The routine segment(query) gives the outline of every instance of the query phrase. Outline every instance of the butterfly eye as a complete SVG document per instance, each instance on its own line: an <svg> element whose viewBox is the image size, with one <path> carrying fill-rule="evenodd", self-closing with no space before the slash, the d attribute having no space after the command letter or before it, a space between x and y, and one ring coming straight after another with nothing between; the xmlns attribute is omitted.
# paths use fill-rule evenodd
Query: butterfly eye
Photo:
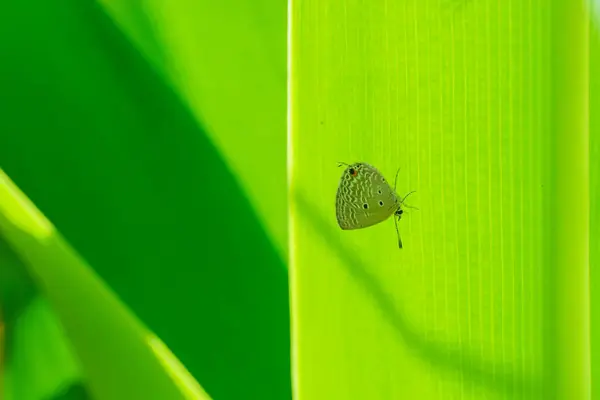
<svg viewBox="0 0 600 400"><path fill-rule="evenodd" d="M352 176L357 176L357 170L353 168L351 168L350 167L349 172Z"/></svg>

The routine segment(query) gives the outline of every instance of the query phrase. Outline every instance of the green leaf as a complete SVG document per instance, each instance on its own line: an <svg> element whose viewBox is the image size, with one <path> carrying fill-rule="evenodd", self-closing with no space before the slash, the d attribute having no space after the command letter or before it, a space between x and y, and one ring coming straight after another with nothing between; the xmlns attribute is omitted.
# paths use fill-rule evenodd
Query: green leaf
<svg viewBox="0 0 600 400"><path fill-rule="evenodd" d="M60 236L48 220L29 202L4 173L0 170L0 231L28 266L55 309L77 355L87 378L87 384L95 399L130 399L134 398L157 399L209 399L201 389L173 359L168 359L169 351L158 345L159 341L131 314Z"/></svg>
<svg viewBox="0 0 600 400"><path fill-rule="evenodd" d="M81 368L55 312L44 298L37 296L19 316L8 333L10 346L6 361L4 400L31 400L48 399L64 390L71 385L82 381L82 375Z"/></svg>
<svg viewBox="0 0 600 400"><path fill-rule="evenodd" d="M600 276L598 272L600 268L600 219L600 162L600 112L600 73L600 28L600 3L596 2L596 13L593 17L590 32L590 130L590 267L590 285L591 307L590 313L591 321L591 364L592 400L600 399Z"/></svg>
<svg viewBox="0 0 600 400"><path fill-rule="evenodd" d="M291 181L292 209L291 288L293 308L296 398L312 400L338 398L383 399L401 398L430 399L584 399L589 387L587 349L587 309L588 161L585 95L587 74L584 2L458 1L325 1L291 1ZM336 224L335 199L341 171L336 162L371 162L391 181L399 166L398 194L416 190L408 203L420 210L406 208L399 225L405 248L398 249L392 220L362 230L342 231Z"/></svg>
<svg viewBox="0 0 600 400"><path fill-rule="evenodd" d="M288 245L286 171L286 0L239 0L223 2L208 0L150 1L130 0L102 0L100 1L124 32L181 97L194 116L208 128L207 133L237 178L280 255L286 258Z"/></svg>
<svg viewBox="0 0 600 400"><path fill-rule="evenodd" d="M216 134L194 115L163 75L159 74L96 2L71 0L59 4L41 2L34 7L20 1L0 4L0 51L7 56L0 65L1 108L0 131L11 134L0 134L0 162L7 173L136 316L167 345L211 396L220 400L254 398L279 400L291 398L289 312L286 264L234 172L210 138ZM285 210L285 181L279 187L280 209ZM264 179L272 170L255 169L256 179ZM235 116L238 110L232 107L222 111ZM275 173L285 178L285 165ZM240 124L238 132L252 132ZM202 62L223 63L202 58ZM238 145L249 149L245 140ZM159 43L168 55L171 50Z"/></svg>

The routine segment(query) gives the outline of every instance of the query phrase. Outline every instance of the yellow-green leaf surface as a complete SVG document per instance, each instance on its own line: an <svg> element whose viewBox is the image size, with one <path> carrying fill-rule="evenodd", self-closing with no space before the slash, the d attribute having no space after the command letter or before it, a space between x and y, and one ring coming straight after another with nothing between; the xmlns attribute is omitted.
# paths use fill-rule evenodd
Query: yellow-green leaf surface
<svg viewBox="0 0 600 400"><path fill-rule="evenodd" d="M52 225L16 187L0 169L0 232L25 262L53 306L82 366L92 396L99 400L111 400L140 398L149 399L208 399L205 393L158 339L137 321L60 236ZM38 399L42 393L30 394L22 398ZM72 361L72 374L77 376L78 370L76 363ZM40 388L39 376L33 384ZM25 360L15 360L14 367ZM50 374L42 374L48 380ZM24 368L35 368L29 364Z"/></svg>
<svg viewBox="0 0 600 400"><path fill-rule="evenodd" d="M196 118L204 124L211 139L221 152L225 160L236 175L280 254L285 257L287 253L287 192L283 189L286 184L286 92L285 43L286 0L237 0L233 1L187 0L179 1L157 0L100 0L118 25L183 99Z"/></svg>
<svg viewBox="0 0 600 400"><path fill-rule="evenodd" d="M291 285L293 317L295 400L346 399L585 399L589 389L587 350L587 237L588 206L586 104L586 18L583 1L463 1L405 0L349 1L291 0L290 84ZM377 166L390 182L400 166L397 191L401 195L417 190L406 202L420 210L406 208L399 225L405 248L398 249L392 219L363 230L341 231L335 219L335 196L342 169L336 167L338 162L364 161Z"/></svg>
<svg viewBox="0 0 600 400"><path fill-rule="evenodd" d="M600 2L595 0L590 31L590 168L590 260L591 330L592 400L600 399L600 273L600 152L600 74L597 73L600 69Z"/></svg>

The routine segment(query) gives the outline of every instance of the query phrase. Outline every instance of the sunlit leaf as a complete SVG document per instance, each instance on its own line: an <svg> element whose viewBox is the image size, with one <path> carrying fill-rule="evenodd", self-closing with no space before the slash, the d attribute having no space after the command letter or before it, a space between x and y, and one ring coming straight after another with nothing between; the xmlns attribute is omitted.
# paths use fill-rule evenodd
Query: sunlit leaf
<svg viewBox="0 0 600 400"><path fill-rule="evenodd" d="M358 398L363 399L417 398L422 399L584 399L589 388L587 350L588 263L588 188L586 23L583 1L374 1L291 1L291 183L292 209L291 288L293 308L296 399ZM336 162L371 162L391 181L399 166L398 192L401 196L415 189L409 205L399 223L405 248L398 250L392 219L364 230L342 231L336 224L335 197L341 171Z"/></svg>

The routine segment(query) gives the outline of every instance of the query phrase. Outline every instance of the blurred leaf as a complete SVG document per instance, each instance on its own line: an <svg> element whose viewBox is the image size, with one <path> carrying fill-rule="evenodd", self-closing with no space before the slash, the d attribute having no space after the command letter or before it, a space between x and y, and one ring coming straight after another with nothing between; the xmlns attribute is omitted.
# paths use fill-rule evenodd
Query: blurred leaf
<svg viewBox="0 0 600 400"><path fill-rule="evenodd" d="M48 400L91 400L91 398L83 385L79 383L74 384L69 386L65 390Z"/></svg>
<svg viewBox="0 0 600 400"><path fill-rule="evenodd" d="M289 311L286 264L277 252L240 185L200 125L170 88L121 34L97 3L70 0L56 4L42 1L33 8L19 1L0 4L0 50L6 57L0 65L0 110L0 164L118 296L174 353L211 396L220 400L251 398L282 400L290 397ZM230 106L228 113L235 114L238 110ZM254 153L261 153L258 140Z"/></svg>
<svg viewBox="0 0 600 400"><path fill-rule="evenodd" d="M45 300L41 299L32 277L23 262L4 239L0 235L0 318L1 329L0 336L0 379L0 398L7 400L11 399L24 400L45 400L68 385L81 379L80 367L75 359L62 328L56 318L54 311L49 308Z"/></svg>
<svg viewBox="0 0 600 400"><path fill-rule="evenodd" d="M0 314L9 331L16 321L19 315L21 315L38 293L33 280L23 263L4 239L0 236ZM10 331L7 336L11 336Z"/></svg>
<svg viewBox="0 0 600 400"><path fill-rule="evenodd" d="M0 231L28 266L55 309L82 365L91 392L96 399L130 399L134 398L155 399L209 399L200 389L188 395L188 388L184 380L174 378L187 372L183 369L169 378L167 364L160 365L164 355L155 351L150 341L152 336L120 303L62 238L38 210L25 198L4 173L0 170ZM11 367L30 360L16 355ZM15 394L16 398L37 399L42 394L32 395ZM35 331L32 326L19 329L24 335ZM34 377L38 382L49 375L46 369L44 374ZM40 351L31 352L39 360ZM22 382L15 390L24 390ZM63 356L62 367L68 361ZM36 342L27 340L28 345Z"/></svg>
<svg viewBox="0 0 600 400"><path fill-rule="evenodd" d="M7 360L5 383L6 387L5 400L45 400L76 382L82 379L81 369L59 321L54 312L43 298L37 297L18 318L11 330L10 350L10 356Z"/></svg>
<svg viewBox="0 0 600 400"><path fill-rule="evenodd" d="M208 127L207 134L223 155L224 159L236 175L280 254L285 258L287 254L286 130L286 0L233 0L223 1L201 0L100 0L124 31L181 96L196 118Z"/></svg>

